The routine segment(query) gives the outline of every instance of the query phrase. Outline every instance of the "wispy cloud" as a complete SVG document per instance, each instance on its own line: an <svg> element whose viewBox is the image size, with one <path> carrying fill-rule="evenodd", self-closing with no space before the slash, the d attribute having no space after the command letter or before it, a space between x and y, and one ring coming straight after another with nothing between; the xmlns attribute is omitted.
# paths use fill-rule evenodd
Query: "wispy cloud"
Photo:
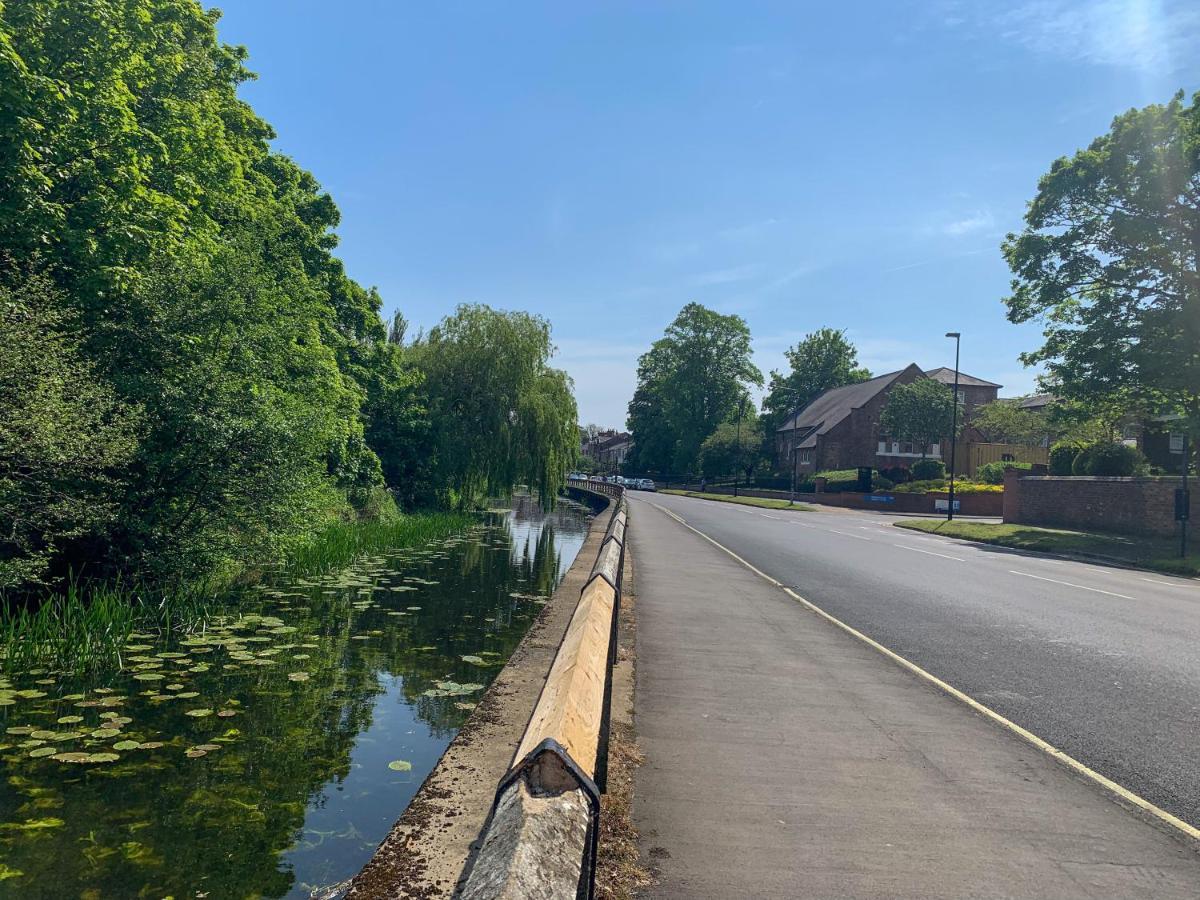
<svg viewBox="0 0 1200 900"><path fill-rule="evenodd" d="M1200 8L1191 0L1029 0L997 10L986 10L975 0L951 5L942 22L951 27L965 27L982 30L1023 46L1036 53L1100 65L1170 73L1180 66L1194 61L1196 44L1200 39Z"/></svg>
<svg viewBox="0 0 1200 900"><path fill-rule="evenodd" d="M967 235L992 227L995 219L989 211L977 211L964 217L958 218L944 224L941 229L943 233L949 236L956 237Z"/></svg>
<svg viewBox="0 0 1200 900"><path fill-rule="evenodd" d="M993 250L995 248L981 248L957 253L944 255L934 258L922 260L893 267L882 270L884 274L923 267L936 264L943 263L950 260L977 255Z"/></svg>
<svg viewBox="0 0 1200 900"><path fill-rule="evenodd" d="M690 282L693 286L698 287L734 283L750 280L758 276L761 271L761 264L753 263L727 268L707 271L693 276Z"/></svg>

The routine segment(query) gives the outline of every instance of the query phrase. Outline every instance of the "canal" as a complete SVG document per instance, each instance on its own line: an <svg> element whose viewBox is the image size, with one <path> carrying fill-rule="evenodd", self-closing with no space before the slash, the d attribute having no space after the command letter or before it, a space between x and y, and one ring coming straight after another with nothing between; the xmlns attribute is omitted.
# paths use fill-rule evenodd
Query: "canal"
<svg viewBox="0 0 1200 900"><path fill-rule="evenodd" d="M133 636L122 672L85 680L36 669L0 677L0 898L310 897L356 874L398 818L570 566L586 535L590 510L567 500L546 514L530 496L516 496L509 508L491 510L467 531L424 546L361 558L341 573L257 587L232 599L205 631L168 644L148 633Z"/></svg>

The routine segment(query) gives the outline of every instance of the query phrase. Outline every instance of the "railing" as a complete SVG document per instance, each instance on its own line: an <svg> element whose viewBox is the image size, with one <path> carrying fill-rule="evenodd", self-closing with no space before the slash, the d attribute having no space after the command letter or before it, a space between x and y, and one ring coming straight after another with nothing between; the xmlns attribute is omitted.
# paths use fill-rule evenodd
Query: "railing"
<svg viewBox="0 0 1200 900"><path fill-rule="evenodd" d="M609 708L612 666L615 659L627 512L623 486L611 483L572 481L570 486L616 498L602 545L508 772L500 782L482 841L460 896L472 900L592 897L599 830L600 797L606 781Z"/></svg>

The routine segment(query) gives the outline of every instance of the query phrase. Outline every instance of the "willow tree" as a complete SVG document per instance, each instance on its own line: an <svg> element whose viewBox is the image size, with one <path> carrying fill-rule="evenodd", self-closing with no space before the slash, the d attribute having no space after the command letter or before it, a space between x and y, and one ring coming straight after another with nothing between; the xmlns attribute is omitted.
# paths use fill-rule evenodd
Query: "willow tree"
<svg viewBox="0 0 1200 900"><path fill-rule="evenodd" d="M443 494L462 508L490 495L507 495L515 484L524 483L539 491L543 504L549 506L575 457L578 439L576 406L569 377L548 364L553 351L548 321L524 312L499 311L484 305L461 305L409 350L425 379L422 388L431 423L434 480Z"/></svg>

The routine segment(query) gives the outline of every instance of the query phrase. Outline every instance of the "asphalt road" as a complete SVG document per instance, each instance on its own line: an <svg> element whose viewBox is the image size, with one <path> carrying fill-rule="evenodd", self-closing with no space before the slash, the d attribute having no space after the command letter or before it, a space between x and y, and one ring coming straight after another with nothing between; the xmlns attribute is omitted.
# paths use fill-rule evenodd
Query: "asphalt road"
<svg viewBox="0 0 1200 900"><path fill-rule="evenodd" d="M671 511L813 603L1120 784L1193 825L1200 826L1200 582L931 537L891 526L894 516L844 510L801 512L767 510L669 495L632 493L633 504L651 502Z"/></svg>

